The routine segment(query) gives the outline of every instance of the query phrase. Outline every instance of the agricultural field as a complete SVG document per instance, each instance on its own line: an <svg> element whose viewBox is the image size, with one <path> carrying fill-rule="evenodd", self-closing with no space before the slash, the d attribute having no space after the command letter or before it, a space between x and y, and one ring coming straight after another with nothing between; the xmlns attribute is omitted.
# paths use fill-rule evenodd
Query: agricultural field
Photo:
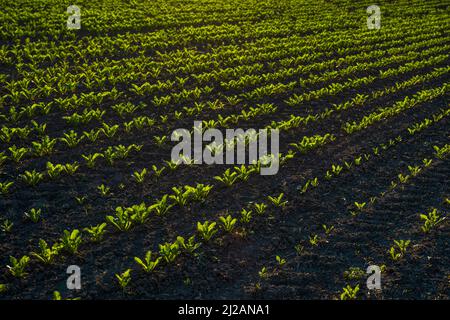
<svg viewBox="0 0 450 320"><path fill-rule="evenodd" d="M355 0L72 0L0 0L0 299L327 299L413 299L446 300L450 298L450 124L450 0L367 1ZM189 157L173 161L174 132L183 128L194 135L212 129L269 130L270 138L277 137L279 152L272 151L264 158L232 164L206 164ZM206 154L220 155L237 146L238 139L202 143ZM380 14L370 28L368 7L376 4ZM277 164L276 174L262 174L266 164ZM252 142L246 137L244 147Z"/></svg>

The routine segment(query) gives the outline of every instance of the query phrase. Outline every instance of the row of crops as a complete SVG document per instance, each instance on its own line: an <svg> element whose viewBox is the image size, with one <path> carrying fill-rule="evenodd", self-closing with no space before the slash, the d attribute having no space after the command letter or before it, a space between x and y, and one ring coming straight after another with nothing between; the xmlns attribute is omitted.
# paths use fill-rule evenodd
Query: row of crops
<svg viewBox="0 0 450 320"><path fill-rule="evenodd" d="M381 29L367 29L367 3L360 1L252 1L180 1L79 1L75 2L17 0L0 2L0 174L0 297L6 299L203 298L338 299L449 299L450 280L448 239L450 196L449 181L450 51L448 1L380 1ZM262 161L235 165L204 165L187 158L184 164L171 160L171 133L180 127L195 132L194 121L200 121L203 129L278 129L280 138L279 172L272 176L261 175ZM66 26L68 5L81 8L81 29L69 30ZM366 284L368 266L376 266L381 274L381 286L371 290ZM74 269L82 272L73 289L66 281ZM221 153L229 143L208 145L210 152Z"/></svg>

